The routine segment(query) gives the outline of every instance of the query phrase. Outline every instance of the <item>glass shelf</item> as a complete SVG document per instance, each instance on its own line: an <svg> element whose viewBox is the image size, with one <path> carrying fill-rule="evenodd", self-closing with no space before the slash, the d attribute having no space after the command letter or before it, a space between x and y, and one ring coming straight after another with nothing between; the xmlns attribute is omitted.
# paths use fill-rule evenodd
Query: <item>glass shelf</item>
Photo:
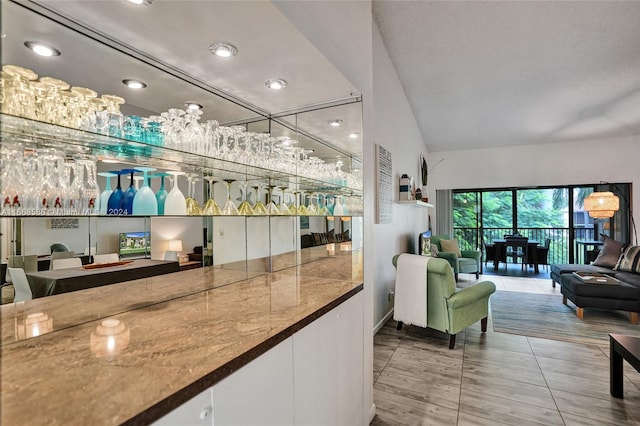
<svg viewBox="0 0 640 426"><path fill-rule="evenodd" d="M399 203L397 204L408 205L416 206L418 207L433 208L434 206L433 204L427 203L420 200L401 200L397 202Z"/></svg>
<svg viewBox="0 0 640 426"><path fill-rule="evenodd" d="M0 141L4 144L14 144L33 149L46 147L59 149L70 155L79 153L95 155L99 159L112 159L141 166L150 166L162 169L177 170L207 174L214 174L221 179L248 180L264 180L275 186L290 186L297 190L328 193L335 195L361 195L362 190L293 174L252 166L159 146L46 123L5 114L0 114Z"/></svg>

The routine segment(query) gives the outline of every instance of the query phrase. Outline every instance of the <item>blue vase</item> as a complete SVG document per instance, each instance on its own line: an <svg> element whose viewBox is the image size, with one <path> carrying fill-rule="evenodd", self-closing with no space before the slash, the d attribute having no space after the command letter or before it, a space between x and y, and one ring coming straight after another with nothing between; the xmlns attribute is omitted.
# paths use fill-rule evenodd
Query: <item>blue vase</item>
<svg viewBox="0 0 640 426"><path fill-rule="evenodd" d="M123 213L120 210L121 201L124 193L121 186L121 177L124 173L121 171L112 171L111 173L117 175L117 187L113 191L109 197L107 205L107 215L118 215Z"/></svg>
<svg viewBox="0 0 640 426"><path fill-rule="evenodd" d="M154 171L157 169L150 167L138 167L139 170L143 172L143 176L142 185L135 195L132 207L132 214L142 216L153 216L158 215L158 203L154 193L150 186L148 184L148 180L147 173L150 171Z"/></svg>
<svg viewBox="0 0 640 426"><path fill-rule="evenodd" d="M133 201L137 191L136 190L133 177L138 170L134 169L124 169L121 171L130 174L130 185L128 189L124 193L121 200L120 206L120 210L122 215L133 215Z"/></svg>

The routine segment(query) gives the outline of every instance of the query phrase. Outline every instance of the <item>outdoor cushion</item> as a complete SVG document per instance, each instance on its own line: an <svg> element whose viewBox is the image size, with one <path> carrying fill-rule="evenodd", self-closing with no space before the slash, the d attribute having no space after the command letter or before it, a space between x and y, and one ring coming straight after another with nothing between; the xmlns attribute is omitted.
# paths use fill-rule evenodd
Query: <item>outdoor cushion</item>
<svg viewBox="0 0 640 426"><path fill-rule="evenodd" d="M602 248L596 259L593 263L593 265L604 267L613 268L615 267L619 260L623 249L623 244L610 238L605 236L604 239L604 243Z"/></svg>

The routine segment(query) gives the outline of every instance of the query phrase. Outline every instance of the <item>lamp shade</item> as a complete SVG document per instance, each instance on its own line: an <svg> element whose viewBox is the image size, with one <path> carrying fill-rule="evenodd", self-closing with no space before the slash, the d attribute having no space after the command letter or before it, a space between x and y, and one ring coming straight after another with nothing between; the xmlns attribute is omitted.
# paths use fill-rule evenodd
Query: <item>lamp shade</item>
<svg viewBox="0 0 640 426"><path fill-rule="evenodd" d="M168 246L168 250L170 251L181 252L183 249L182 244L182 240L170 240Z"/></svg>
<svg viewBox="0 0 640 426"><path fill-rule="evenodd" d="M619 208L619 198L612 193L613 192L594 192L584 199L584 207L591 217L596 219L603 218L611 218Z"/></svg>

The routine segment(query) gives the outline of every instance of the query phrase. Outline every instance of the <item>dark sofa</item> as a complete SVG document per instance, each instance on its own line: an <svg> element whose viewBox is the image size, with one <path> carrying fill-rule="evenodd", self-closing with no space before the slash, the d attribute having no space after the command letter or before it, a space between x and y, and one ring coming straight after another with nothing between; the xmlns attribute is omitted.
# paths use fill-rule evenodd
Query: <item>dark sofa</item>
<svg viewBox="0 0 640 426"><path fill-rule="evenodd" d="M301 235L301 248L305 248L312 247L334 243L338 243L350 241L350 236L349 229L341 233L336 233L332 230L326 233L314 233L303 235Z"/></svg>
<svg viewBox="0 0 640 426"><path fill-rule="evenodd" d="M576 314L579 318L583 318L583 308L595 308L628 311L630 315L630 321L635 325L638 321L638 312L640 312L640 246L626 246L610 238L605 237L603 247L595 261L591 265L569 264L551 264L551 276L553 288L557 282L561 285L561 292L563 296L563 303L566 304L568 299L576 305ZM572 272L582 272L608 275L619 281L618 285L601 284L584 281L574 276Z"/></svg>

